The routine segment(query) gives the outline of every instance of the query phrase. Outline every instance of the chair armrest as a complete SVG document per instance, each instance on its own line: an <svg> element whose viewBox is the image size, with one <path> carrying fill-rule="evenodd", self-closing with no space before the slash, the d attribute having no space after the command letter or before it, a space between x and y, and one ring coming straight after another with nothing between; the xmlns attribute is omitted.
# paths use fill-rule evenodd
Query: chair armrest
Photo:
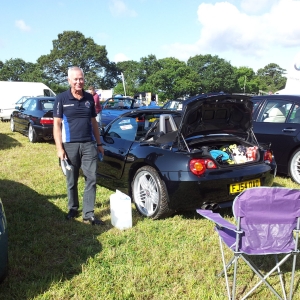
<svg viewBox="0 0 300 300"><path fill-rule="evenodd" d="M213 222L219 226L222 227L224 227L235 232L237 232L237 229L235 225L226 220L218 213L214 213L213 211L209 210L197 209L196 212L202 216Z"/></svg>

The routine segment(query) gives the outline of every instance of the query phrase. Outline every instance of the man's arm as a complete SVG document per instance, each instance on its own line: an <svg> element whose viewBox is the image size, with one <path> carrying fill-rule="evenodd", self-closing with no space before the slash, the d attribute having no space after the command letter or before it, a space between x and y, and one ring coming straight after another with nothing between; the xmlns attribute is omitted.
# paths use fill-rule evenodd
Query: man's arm
<svg viewBox="0 0 300 300"><path fill-rule="evenodd" d="M96 140L97 145L100 144L101 144L100 135L97 119L96 121L96 118L92 118L91 121L92 121L93 133ZM104 156L104 150L102 146L97 146L98 151L100 151Z"/></svg>
<svg viewBox="0 0 300 300"><path fill-rule="evenodd" d="M66 157L62 142L62 134L61 130L62 120L61 118L54 117L53 130L53 134L56 146L57 152L57 156L62 160Z"/></svg>

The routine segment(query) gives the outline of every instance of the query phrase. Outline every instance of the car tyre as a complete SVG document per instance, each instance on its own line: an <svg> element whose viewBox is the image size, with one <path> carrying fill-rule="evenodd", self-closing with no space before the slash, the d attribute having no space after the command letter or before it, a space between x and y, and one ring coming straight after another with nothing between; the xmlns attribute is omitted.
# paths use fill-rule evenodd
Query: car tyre
<svg viewBox="0 0 300 300"><path fill-rule="evenodd" d="M32 125L30 123L28 130L28 138L31 143L36 143L38 140L36 132Z"/></svg>
<svg viewBox="0 0 300 300"><path fill-rule="evenodd" d="M168 205L168 195L164 181L160 177L156 170L152 167L148 166L144 166L137 170L132 182L132 192L133 200L138 211L142 215L149 218L156 219L161 219L167 217L173 213L174 213L174 210L170 209Z"/></svg>
<svg viewBox="0 0 300 300"><path fill-rule="evenodd" d="M10 123L10 128L12 132L15 132L15 126L13 118L11 116Z"/></svg>
<svg viewBox="0 0 300 300"><path fill-rule="evenodd" d="M292 178L296 183L300 184L300 149L297 149L292 155L289 164L289 171Z"/></svg>

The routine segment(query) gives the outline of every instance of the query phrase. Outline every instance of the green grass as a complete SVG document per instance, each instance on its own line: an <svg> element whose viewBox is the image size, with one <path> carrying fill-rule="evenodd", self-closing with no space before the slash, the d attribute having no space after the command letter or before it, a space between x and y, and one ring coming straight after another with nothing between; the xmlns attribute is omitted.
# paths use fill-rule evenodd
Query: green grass
<svg viewBox="0 0 300 300"><path fill-rule="evenodd" d="M9 276L0 287L0 299L140 299L226 299L226 289L224 279L215 277L215 272L221 269L221 261L217 236L214 232L212 223L202 218L194 212L181 213L165 220L153 221L141 217L133 207L133 228L123 231L114 228L110 222L109 196L114 192L101 187L97 188L96 216L100 217L106 222L105 226L95 227L81 223L81 216L73 222L67 222L64 217L67 210L65 179L60 170L54 143L46 142L31 144L25 136L10 132L9 123L0 123L0 193L7 215L9 230L9 259L10 265ZM250 281L255 282L256 278L242 263L237 293L242 293ZM261 287L250 299L274 299L266 287ZM277 177L273 185L300 188L288 178ZM264 259L259 262L262 269L267 269L271 265L269 260ZM296 285L298 290L300 279L300 268L298 260L296 278ZM233 220L229 209L221 212L227 219ZM81 177L78 189L82 194L84 183ZM300 299L299 290L293 299ZM271 278L272 282L277 282L277 278Z"/></svg>

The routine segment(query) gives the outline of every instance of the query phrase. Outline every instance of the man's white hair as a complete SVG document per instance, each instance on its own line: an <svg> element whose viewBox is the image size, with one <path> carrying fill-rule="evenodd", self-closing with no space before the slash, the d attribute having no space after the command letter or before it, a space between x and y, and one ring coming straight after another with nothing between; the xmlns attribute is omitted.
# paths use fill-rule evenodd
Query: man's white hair
<svg viewBox="0 0 300 300"><path fill-rule="evenodd" d="M84 73L82 69L77 66L73 66L69 68L68 71L68 78L70 78L72 72L75 71L81 71L84 78Z"/></svg>

